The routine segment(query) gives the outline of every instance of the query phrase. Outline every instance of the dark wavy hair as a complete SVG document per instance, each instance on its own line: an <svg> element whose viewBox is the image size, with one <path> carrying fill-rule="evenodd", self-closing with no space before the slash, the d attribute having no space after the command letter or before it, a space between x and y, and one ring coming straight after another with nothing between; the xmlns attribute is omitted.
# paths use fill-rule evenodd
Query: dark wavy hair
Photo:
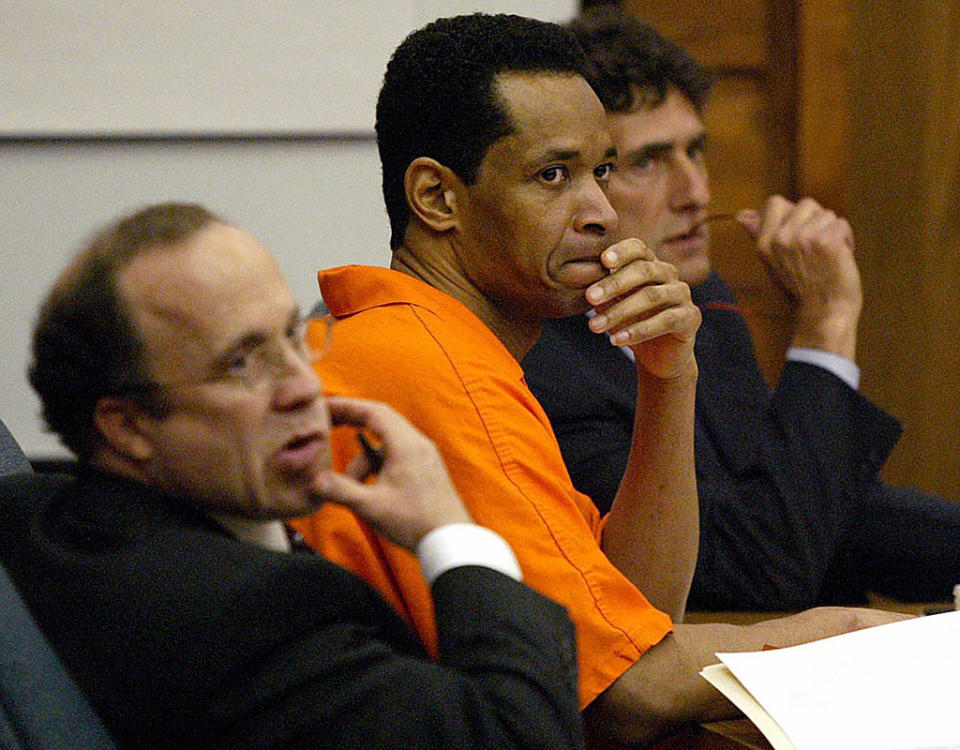
<svg viewBox="0 0 960 750"><path fill-rule="evenodd" d="M642 107L655 107L661 104L669 89L674 86L691 102L698 113L702 112L712 85L712 76L680 46L665 38L635 15L606 5L589 9L567 26L585 49L588 60L587 78L608 112L630 112Z"/></svg>
<svg viewBox="0 0 960 750"><path fill-rule="evenodd" d="M400 246L410 217L403 182L408 165L418 157L431 157L452 170L466 184L474 184L481 163L490 145L511 132L513 126L496 92L495 81L498 74L537 72L585 75L586 59L571 33L560 25L513 15L477 14L440 19L410 34L395 51L388 64L376 107L376 133L382 169L383 193L391 227L391 249Z"/></svg>
<svg viewBox="0 0 960 750"><path fill-rule="evenodd" d="M181 243L212 222L220 220L206 209L196 204L166 203L147 207L110 225L91 240L60 276L41 305L33 333L32 358L28 373L30 383L39 396L48 428L82 461L89 459L99 440L93 421L94 408L101 397L122 393L129 384L149 382L140 339L115 282L119 272L143 251ZM168 406L160 394L149 390L134 394L153 413L161 417Z"/></svg>

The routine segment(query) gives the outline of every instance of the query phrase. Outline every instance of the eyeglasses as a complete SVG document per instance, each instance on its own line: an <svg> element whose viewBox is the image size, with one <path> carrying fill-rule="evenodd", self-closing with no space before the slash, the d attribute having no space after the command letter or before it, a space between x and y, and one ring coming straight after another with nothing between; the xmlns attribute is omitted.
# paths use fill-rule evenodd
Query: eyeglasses
<svg viewBox="0 0 960 750"><path fill-rule="evenodd" d="M150 381L124 384L112 390L115 395L130 393L166 390L209 383L236 383L251 391L261 391L272 385L292 368L291 355L300 363L311 365L320 359L328 351L332 338L335 318L330 314L320 317L300 318L294 322L284 336L262 340L247 346L242 344L217 359L213 366L213 372L204 377L167 382Z"/></svg>

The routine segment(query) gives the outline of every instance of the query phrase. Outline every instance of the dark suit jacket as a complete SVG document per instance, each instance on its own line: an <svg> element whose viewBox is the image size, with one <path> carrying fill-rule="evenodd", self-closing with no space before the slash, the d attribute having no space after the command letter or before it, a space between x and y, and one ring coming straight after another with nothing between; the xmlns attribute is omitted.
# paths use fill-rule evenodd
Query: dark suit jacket
<svg viewBox="0 0 960 750"><path fill-rule="evenodd" d="M762 376L745 322L735 307L734 295L715 273L691 292L704 317L694 347L700 370L696 397L695 454L701 519L700 552L689 604L691 608L788 610L810 606L819 599L828 569L834 563L852 512L900 435L900 425L834 375L816 366L787 362L776 391L771 393ZM584 315L548 322L540 339L523 361L527 381L550 417L576 488L591 496L603 512L612 504L629 452L637 390L636 366L605 337L591 333Z"/></svg>
<svg viewBox="0 0 960 750"><path fill-rule="evenodd" d="M572 626L563 609L505 576L482 567L461 567L443 574L433 586L440 637L440 664L431 662L403 622L378 594L355 576L314 554L279 554L235 540L203 514L133 482L86 471L78 478L18 475L0 480L0 555L43 630L122 747L404 747L575 747L581 744Z"/></svg>

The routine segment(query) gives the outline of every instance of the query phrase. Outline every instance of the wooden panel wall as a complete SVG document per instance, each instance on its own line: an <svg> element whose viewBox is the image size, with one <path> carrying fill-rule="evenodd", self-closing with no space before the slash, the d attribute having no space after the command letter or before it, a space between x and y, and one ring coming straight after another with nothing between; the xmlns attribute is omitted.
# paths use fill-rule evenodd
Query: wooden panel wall
<svg viewBox="0 0 960 750"><path fill-rule="evenodd" d="M852 164L850 179L850 207L858 232L858 250L869 310L861 324L860 361L865 373L865 389L906 423L907 430L885 471L885 477L897 483L915 485L960 501L960 222L960 4L955 0L933 0L912 5L910 14L888 3L852 0L854 34Z"/></svg>
<svg viewBox="0 0 960 750"><path fill-rule="evenodd" d="M850 76L852 47L852 20L848 0L807 0L799 6L797 13L797 33L796 104L797 126L795 184L797 195L812 195L823 204L842 214L846 212L850 162L850 129L851 107Z"/></svg>

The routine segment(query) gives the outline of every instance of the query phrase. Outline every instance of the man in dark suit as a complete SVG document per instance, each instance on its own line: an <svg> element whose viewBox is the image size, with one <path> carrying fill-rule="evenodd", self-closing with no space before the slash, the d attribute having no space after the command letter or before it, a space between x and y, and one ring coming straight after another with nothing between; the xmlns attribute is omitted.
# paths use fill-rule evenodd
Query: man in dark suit
<svg viewBox="0 0 960 750"><path fill-rule="evenodd" d="M879 482L876 475L900 434L900 424L857 392L856 335L862 299L850 225L809 198L796 203L772 197L761 211L741 211L736 219L756 240L759 255L796 304L796 326L779 386L771 392L762 377L749 332L731 291L711 267L707 219L710 194L704 152L707 138L701 115L711 85L706 73L688 54L631 15L605 8L589 11L571 25L592 59L591 83L602 100L620 160L607 192L620 220L609 241L638 236L662 259L675 264L704 316L694 349L700 370L696 399L695 447L700 516L700 550L688 604L691 608L792 610L823 603L862 603L868 590L907 599L947 599L960 574L960 504ZM575 484L604 511L612 501L629 452L637 379L628 354L590 331L584 317L552 321L523 362L527 381L550 417Z"/></svg>
<svg viewBox="0 0 960 750"><path fill-rule="evenodd" d="M309 342L296 305L272 258L250 235L194 205L166 204L145 209L106 228L67 268L40 309L30 380L42 399L46 421L80 460L77 477L13 475L0 483L0 556L53 646L123 747L575 747L581 745L572 628L563 609L521 585L513 552L499 536L471 523L433 444L387 406L357 399L325 399L311 363L325 345L325 336ZM396 612L360 579L317 555L298 551L283 519L308 513L325 501L344 504L418 556L432 590L440 637L438 662L432 662ZM364 482L372 462L358 458L341 475L330 470L330 423L363 427L381 442L383 462L376 482Z"/></svg>

